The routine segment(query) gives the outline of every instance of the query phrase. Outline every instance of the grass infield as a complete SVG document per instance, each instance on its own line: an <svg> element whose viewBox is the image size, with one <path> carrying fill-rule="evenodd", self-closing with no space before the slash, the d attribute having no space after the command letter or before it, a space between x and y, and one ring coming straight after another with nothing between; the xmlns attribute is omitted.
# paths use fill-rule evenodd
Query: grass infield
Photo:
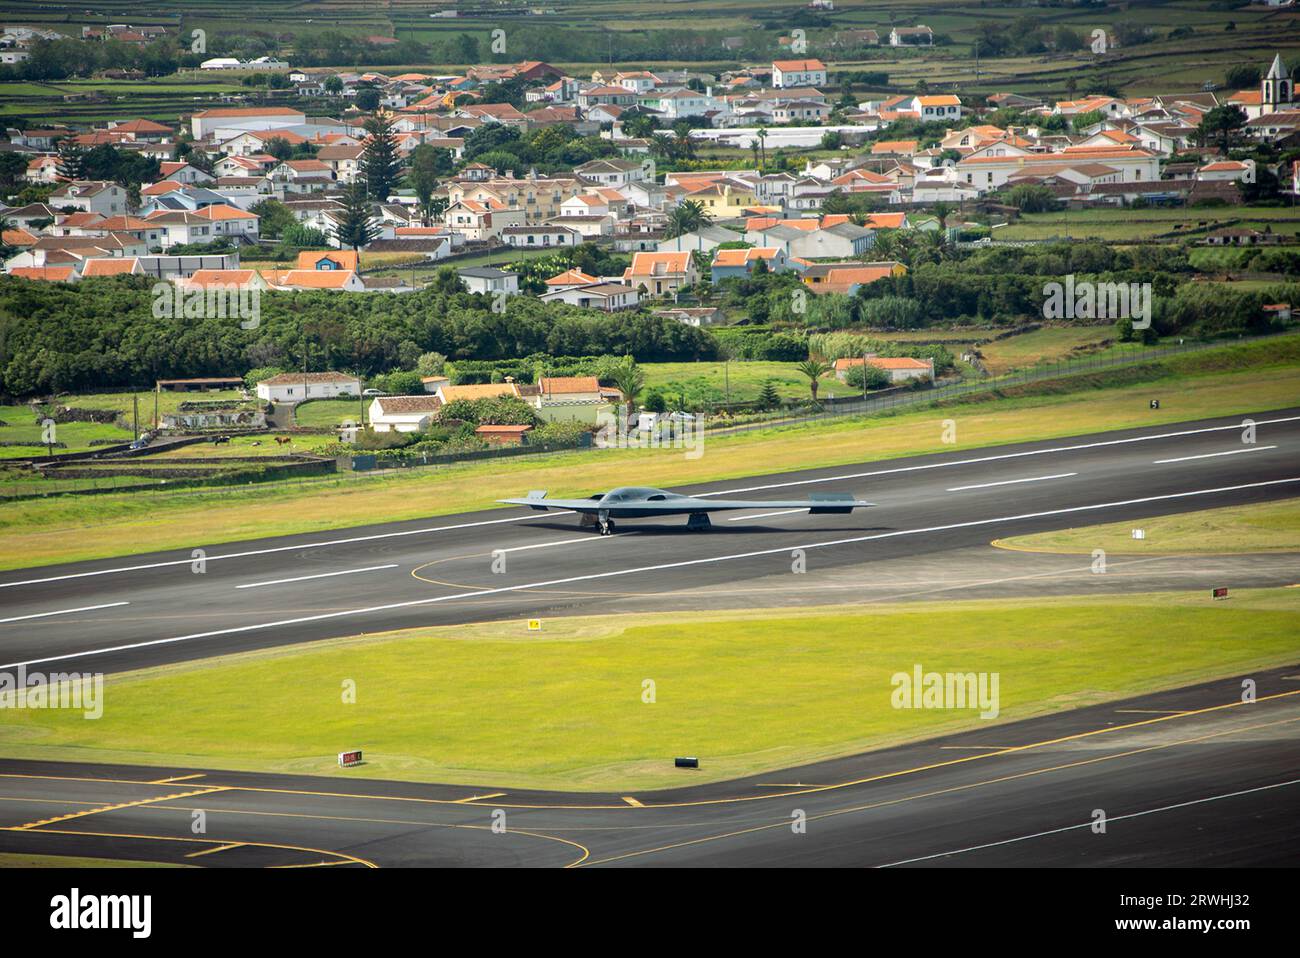
<svg viewBox="0 0 1300 958"><path fill-rule="evenodd" d="M647 788L736 777L905 741L1006 722L1299 660L1300 589L1244 590L1226 604L1201 593L901 604L685 614L680 612L546 620L540 634L518 621L411 630L222 657L108 677L102 719L87 722L78 711L13 710L0 725L0 754L20 758L120 762L430 781L489 786L594 790ZM975 712L893 708L891 677L920 664L926 672L998 672L1001 715L986 721ZM336 752L363 748L367 764L347 771L336 767ZM671 767L675 755L700 756L702 771L686 773ZM643 701L646 680L654 682L654 703ZM344 703L345 688L355 688L355 703Z"/></svg>

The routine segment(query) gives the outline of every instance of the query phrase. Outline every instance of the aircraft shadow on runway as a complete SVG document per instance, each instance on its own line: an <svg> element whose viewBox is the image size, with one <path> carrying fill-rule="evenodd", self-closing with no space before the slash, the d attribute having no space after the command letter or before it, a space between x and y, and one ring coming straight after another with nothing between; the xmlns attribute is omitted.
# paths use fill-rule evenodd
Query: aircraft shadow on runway
<svg viewBox="0 0 1300 958"><path fill-rule="evenodd" d="M894 527L874 526L820 526L804 529L757 524L745 525L739 523L724 525L716 523L706 530L692 530L683 525L669 525L647 524L634 520L615 520L615 534L634 533L641 535L666 536L710 536L758 533L765 534L809 532L817 534L828 533L867 533L896 531ZM568 523L540 521L528 523L528 527L569 532L588 532L594 537L598 537L598 532Z"/></svg>

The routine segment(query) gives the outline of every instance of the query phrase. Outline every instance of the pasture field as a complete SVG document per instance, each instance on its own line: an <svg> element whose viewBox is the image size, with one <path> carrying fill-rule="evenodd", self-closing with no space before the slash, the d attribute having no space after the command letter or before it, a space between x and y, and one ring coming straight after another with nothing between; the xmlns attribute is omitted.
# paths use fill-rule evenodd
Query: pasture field
<svg viewBox="0 0 1300 958"><path fill-rule="evenodd" d="M529 633L522 620L419 629L227 656L111 676L106 680L104 714L93 723L71 710L18 710L0 729L0 753L17 758L138 763L520 787L601 790L663 787L683 782L673 755L701 756L691 782L721 780L932 736L984 727L1295 661L1300 590L1242 591L1229 607L1200 593L870 605L547 619L543 633ZM911 673L916 662L928 671L999 673L996 712L894 708L892 676ZM341 742L365 748L366 764L343 772L335 761ZM356 703L341 704L339 676L356 682ZM655 702L641 700L645 677L655 679ZM1168 655L1170 636L1178 636L1178 655Z"/></svg>
<svg viewBox="0 0 1300 958"><path fill-rule="evenodd" d="M1300 231L1300 211L1287 207L1201 207L1135 210L1129 209L1105 209L1024 214L1016 221L993 230L994 241L1088 238L1121 242L1161 238L1175 240L1182 231L1194 242L1215 229L1240 226L1292 236Z"/></svg>

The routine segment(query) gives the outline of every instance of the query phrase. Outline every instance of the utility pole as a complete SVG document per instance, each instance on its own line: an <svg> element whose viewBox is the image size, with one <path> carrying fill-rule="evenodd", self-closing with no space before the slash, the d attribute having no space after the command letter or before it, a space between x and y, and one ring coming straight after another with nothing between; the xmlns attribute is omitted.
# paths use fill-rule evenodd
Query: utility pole
<svg viewBox="0 0 1300 958"><path fill-rule="evenodd" d="M155 389L155 396L153 422L153 428L156 432L158 428L159 422L159 405L160 381L156 380Z"/></svg>
<svg viewBox="0 0 1300 958"><path fill-rule="evenodd" d="M139 420L139 411L138 394L133 393L133 441L138 440L140 437L138 424Z"/></svg>

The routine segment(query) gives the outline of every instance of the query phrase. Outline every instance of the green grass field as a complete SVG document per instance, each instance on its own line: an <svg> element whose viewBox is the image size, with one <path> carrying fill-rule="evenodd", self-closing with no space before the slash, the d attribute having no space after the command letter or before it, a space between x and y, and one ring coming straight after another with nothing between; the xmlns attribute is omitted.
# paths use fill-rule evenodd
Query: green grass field
<svg viewBox="0 0 1300 958"><path fill-rule="evenodd" d="M1242 554L1269 552L1300 552L1300 498L1274 502L1221 508L1115 523L1096 525L998 540L993 545L1020 551L1089 554L1095 549L1123 555L1160 554ZM1136 528L1144 529L1146 539L1133 539L1131 531Z"/></svg>
<svg viewBox="0 0 1300 958"><path fill-rule="evenodd" d="M364 413L359 400L330 400L312 400L295 407L295 421L298 426L326 430L331 430L344 421L360 422ZM371 400L367 399L365 403L368 407Z"/></svg>
<svg viewBox="0 0 1300 958"><path fill-rule="evenodd" d="M689 781L725 779L913 739L1009 721L1297 660L1300 590L1242 592L1229 608L1200 594L1167 593L1116 597L859 606L732 613L636 615L546 620L540 636L518 621L406 631L212 659L109 677L97 722L68 711L16 710L0 728L0 752L11 757L229 768L462 783L500 787L645 789L684 782L671 760L678 754L700 755L703 770ZM892 708L890 677L919 663L925 671L999 673L999 716L983 720L976 712ZM335 753L362 747L367 763L356 770L337 769ZM644 681L653 681L654 703L643 702ZM355 690L355 703L343 701L346 684Z"/></svg>
<svg viewBox="0 0 1300 958"><path fill-rule="evenodd" d="M1104 209L1023 214L1017 221L993 231L994 240L1038 240L1060 238L1090 238L1113 241L1150 239L1185 230L1193 241L1202 237L1205 231L1232 224L1263 230L1267 227L1274 233L1294 235L1300 230L1300 211L1289 207L1231 207L1148 209L1144 210Z"/></svg>
<svg viewBox="0 0 1300 958"><path fill-rule="evenodd" d="M601 450L452 465L385 476L343 477L297 484L252 486L143 495L118 494L14 503L0 511L0 568L14 568L281 535L490 508L495 500L532 488L548 488L554 496L589 495L593 488L624 485L632 475L643 484L666 486L960 449L1284 408L1300 404L1300 336L1181 355L1144 367L1095 372L980 395L972 401L869 418L851 418L708 438L701 457L686 460L680 450ZM941 445L945 418L958 422L956 445ZM1159 411L1147 408L1152 394L1162 399Z"/></svg>
<svg viewBox="0 0 1300 958"><path fill-rule="evenodd" d="M646 390L658 390L670 398L684 391L688 397L706 397L714 403L726 402L729 395L731 402L744 402L757 400L765 381L771 379L782 399L807 399L809 395L809 379L799 372L795 362L761 361L736 361L728 362L673 362L640 364L646 376ZM832 373L820 378L819 395L823 398L836 393L843 395L853 390L836 380Z"/></svg>

